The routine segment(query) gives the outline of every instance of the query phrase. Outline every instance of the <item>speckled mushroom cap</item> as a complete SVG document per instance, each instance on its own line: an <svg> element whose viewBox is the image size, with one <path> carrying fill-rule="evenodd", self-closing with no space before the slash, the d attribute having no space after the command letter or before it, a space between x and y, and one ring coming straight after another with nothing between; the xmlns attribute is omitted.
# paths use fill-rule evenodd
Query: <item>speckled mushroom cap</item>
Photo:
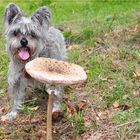
<svg viewBox="0 0 140 140"><path fill-rule="evenodd" d="M87 78L87 76L85 72L81 66L74 64L62 61L61 61L54 59L40 57L31 61L26 64L25 68L27 72L28 73L35 79L41 82L46 83L53 85L59 84L68 85L73 84L80 83L84 82Z"/></svg>

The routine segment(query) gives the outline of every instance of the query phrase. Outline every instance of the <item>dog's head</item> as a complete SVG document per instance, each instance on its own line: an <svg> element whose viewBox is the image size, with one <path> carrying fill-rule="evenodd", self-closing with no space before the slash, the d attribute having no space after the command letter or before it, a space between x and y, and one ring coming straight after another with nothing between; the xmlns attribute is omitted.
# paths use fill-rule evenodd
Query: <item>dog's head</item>
<svg viewBox="0 0 140 140"><path fill-rule="evenodd" d="M15 61L20 60L21 62L25 62L31 59L39 53L39 52L42 48L43 47L42 44L43 37L47 31L49 27L51 15L49 10L48 7L45 6L40 8L34 12L34 14L30 17L23 16L22 12L19 7L14 4L9 4L6 9L5 12L5 17L4 21L5 27L5 34L7 41L7 50L10 56L10 58L14 60Z"/></svg>

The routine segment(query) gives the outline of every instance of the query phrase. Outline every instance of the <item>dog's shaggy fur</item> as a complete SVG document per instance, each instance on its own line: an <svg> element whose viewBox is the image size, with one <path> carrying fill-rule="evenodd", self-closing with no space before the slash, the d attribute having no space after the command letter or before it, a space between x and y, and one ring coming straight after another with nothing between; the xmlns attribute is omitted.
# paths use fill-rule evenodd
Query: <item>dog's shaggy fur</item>
<svg viewBox="0 0 140 140"><path fill-rule="evenodd" d="M27 17L23 16L22 12L19 7L14 4L9 4L6 9L5 12L5 21L4 19L5 27L5 34L7 42L7 51L10 59L9 70L8 82L9 84L9 90L12 96L11 97L11 108L12 108L10 112L6 115L9 120L16 118L18 114L18 110L22 108L22 106L24 99L24 92L26 87L31 83L34 85L41 85L38 82L26 77L24 72L25 66L25 64L31 60L32 60L37 57L47 57L56 59L61 60L66 60L67 54L66 56L66 51L64 38L60 31L50 26L51 14L47 6L42 7L35 11L31 17ZM54 101L53 108L54 106L53 111L59 109L59 103L57 99ZM60 96L61 89L59 86L57 89L58 93L59 98Z"/></svg>

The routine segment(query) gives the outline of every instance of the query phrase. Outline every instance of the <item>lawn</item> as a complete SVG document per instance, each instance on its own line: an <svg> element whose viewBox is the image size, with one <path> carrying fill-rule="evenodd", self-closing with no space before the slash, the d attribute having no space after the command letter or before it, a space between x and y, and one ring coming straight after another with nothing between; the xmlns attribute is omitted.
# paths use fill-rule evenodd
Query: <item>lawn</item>
<svg viewBox="0 0 140 140"><path fill-rule="evenodd" d="M140 139L140 70L140 20L140 2L137 0L132 1L114 0L80 0L44 0L40 1L30 0L13 0L27 15L31 15L36 9L47 4L52 11L52 25L61 30L66 38L67 48L68 49L69 61L80 65L84 68L88 76L87 82L82 85L66 87L64 89L64 97L62 105L64 112L64 118L59 122L53 122L53 132L54 140L87 140L122 139L131 139L136 140ZM47 99L45 91L35 91L29 88L28 93L30 97L25 103L25 107L21 112L19 117L12 122L0 122L0 139L20 139L45 139L46 131L46 105L45 103ZM1 19L0 24L0 93L0 116L5 115L9 108L7 93L8 86L7 81L7 73L9 61L5 50L6 42L3 33L3 20L4 10L8 2L6 1L0 1L0 15Z"/></svg>

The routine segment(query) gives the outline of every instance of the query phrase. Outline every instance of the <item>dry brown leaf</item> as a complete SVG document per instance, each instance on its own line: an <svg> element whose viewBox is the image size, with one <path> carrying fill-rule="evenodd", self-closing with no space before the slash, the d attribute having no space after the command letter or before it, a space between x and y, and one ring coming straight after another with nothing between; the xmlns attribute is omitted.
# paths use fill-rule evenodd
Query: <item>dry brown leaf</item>
<svg viewBox="0 0 140 140"><path fill-rule="evenodd" d="M102 120L99 115L101 115L101 114L98 110L94 109L90 112L90 114L89 118L92 120L100 121L99 120L101 121Z"/></svg>
<svg viewBox="0 0 140 140"><path fill-rule="evenodd" d="M7 116L6 115L2 115L4 116L1 116L1 121L4 122L7 120Z"/></svg>
<svg viewBox="0 0 140 140"><path fill-rule="evenodd" d="M114 102L113 105L114 108L119 108L120 106L120 104L118 100Z"/></svg>
<svg viewBox="0 0 140 140"><path fill-rule="evenodd" d="M76 110L78 111L82 111L85 107L87 104L87 102L86 101L82 101L76 104Z"/></svg>
<svg viewBox="0 0 140 140"><path fill-rule="evenodd" d="M73 117L75 110L75 109L72 104L67 100L69 99L64 98L66 99L63 99L64 104L67 106L67 113L69 118Z"/></svg>
<svg viewBox="0 0 140 140"><path fill-rule="evenodd" d="M123 111L128 109L132 106L130 104L126 103L124 105L120 105L120 102L118 100L113 103L113 108L119 108Z"/></svg>
<svg viewBox="0 0 140 140"><path fill-rule="evenodd" d="M108 120L110 116L111 112L109 110L105 110L107 111L99 112L98 117L99 115L100 119L104 120Z"/></svg>

